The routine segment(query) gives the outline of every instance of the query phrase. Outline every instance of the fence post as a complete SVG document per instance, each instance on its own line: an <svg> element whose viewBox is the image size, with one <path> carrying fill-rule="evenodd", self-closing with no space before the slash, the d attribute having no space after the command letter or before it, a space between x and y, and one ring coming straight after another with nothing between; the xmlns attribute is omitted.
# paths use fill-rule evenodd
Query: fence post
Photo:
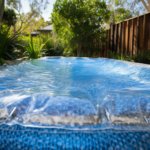
<svg viewBox="0 0 150 150"><path fill-rule="evenodd" d="M106 58L108 58L108 54L110 42L110 30L107 30L107 34L108 38L107 38L106 51Z"/></svg>
<svg viewBox="0 0 150 150"><path fill-rule="evenodd" d="M140 20L138 16L137 21L137 53L138 53L140 45L139 42L139 24Z"/></svg>
<svg viewBox="0 0 150 150"><path fill-rule="evenodd" d="M144 15L143 18L143 38L142 39L143 43L142 41L143 46L142 47L142 52L144 50L145 52L146 44L145 46L146 42L145 40L147 39L145 39L146 33L146 15Z"/></svg>
<svg viewBox="0 0 150 150"><path fill-rule="evenodd" d="M137 17L136 17L126 20L118 24L112 24L110 25L110 29L106 31L106 33L108 36L107 41L105 46L102 46L100 42L99 44L101 45L102 49L100 53L101 56L104 55L104 57L108 57L108 50L112 51L114 53L119 52L121 48L121 56L123 56L124 55L126 50L128 51L126 52L132 56L138 54L138 50L142 50L140 51L147 50L149 47L150 49L150 13L148 13ZM102 55L102 53L104 49L104 53Z"/></svg>
<svg viewBox="0 0 150 150"><path fill-rule="evenodd" d="M127 20L126 23L126 41L125 48L127 49L125 49L127 52L128 54L129 50L129 20Z"/></svg>
<svg viewBox="0 0 150 150"><path fill-rule="evenodd" d="M137 18L133 20L133 55L136 55L137 53L137 39L138 41L137 34Z"/></svg>
<svg viewBox="0 0 150 150"><path fill-rule="evenodd" d="M118 54L119 53L121 44L121 34L122 36L121 31L122 26L121 25L123 24L119 23L118 26L119 29L118 36L117 49Z"/></svg>
<svg viewBox="0 0 150 150"><path fill-rule="evenodd" d="M125 55L124 54L125 40L125 27L124 26L125 22L120 23L122 24L122 28L121 33L122 36L121 41L121 56Z"/></svg>
<svg viewBox="0 0 150 150"><path fill-rule="evenodd" d="M117 41L118 31L117 24L115 24L114 27L114 51L116 54L117 50Z"/></svg>
<svg viewBox="0 0 150 150"><path fill-rule="evenodd" d="M132 57L133 55L134 43L134 19L132 19Z"/></svg>
<svg viewBox="0 0 150 150"><path fill-rule="evenodd" d="M129 55L132 56L133 44L133 19L131 20L129 20L129 33L128 31L129 35L129 41L128 39L129 45Z"/></svg>
<svg viewBox="0 0 150 150"><path fill-rule="evenodd" d="M113 31L113 25L111 25L111 29L110 32L111 30L110 41L110 50L113 51L113 33L114 29Z"/></svg>
<svg viewBox="0 0 150 150"><path fill-rule="evenodd" d="M143 45L144 49L142 49L147 51L148 49L148 40L149 26L149 17L147 13L145 16L144 14L144 19L143 24L144 22L143 27L143 41L144 47Z"/></svg>
<svg viewBox="0 0 150 150"><path fill-rule="evenodd" d="M150 48L150 14L148 14L148 48Z"/></svg>
<svg viewBox="0 0 150 150"><path fill-rule="evenodd" d="M139 36L138 34L139 40L138 38L139 46L139 50L142 51L143 49L143 22L144 18L145 17L141 16L139 18Z"/></svg>

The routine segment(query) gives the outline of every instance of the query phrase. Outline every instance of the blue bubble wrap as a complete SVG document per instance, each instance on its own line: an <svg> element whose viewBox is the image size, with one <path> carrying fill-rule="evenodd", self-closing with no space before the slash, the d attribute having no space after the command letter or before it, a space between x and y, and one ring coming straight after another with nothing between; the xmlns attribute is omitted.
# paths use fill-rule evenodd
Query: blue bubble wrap
<svg viewBox="0 0 150 150"><path fill-rule="evenodd" d="M107 149L150 149L150 66L148 65L133 63L101 58L96 59L88 58L47 57L34 60L25 61L19 64L0 67L0 149L84 149Z"/></svg>
<svg viewBox="0 0 150 150"><path fill-rule="evenodd" d="M148 132L128 132L111 130L95 131L92 132L88 131L73 131L58 129L34 128L24 127L16 125L9 127L11 126L2 125L0 131L0 143L1 147L0 149L22 149L41 149L45 150L49 149L60 150L64 149L65 150L69 150L73 149L80 150L101 150L99 149L106 150L140 150L149 150L150 148L150 133Z"/></svg>

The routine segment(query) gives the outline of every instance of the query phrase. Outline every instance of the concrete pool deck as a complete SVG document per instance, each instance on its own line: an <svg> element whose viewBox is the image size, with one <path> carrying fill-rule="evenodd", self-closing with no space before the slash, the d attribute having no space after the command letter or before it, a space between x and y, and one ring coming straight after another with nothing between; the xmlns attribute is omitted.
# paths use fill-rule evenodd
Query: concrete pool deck
<svg viewBox="0 0 150 150"><path fill-rule="evenodd" d="M5 60L5 64L3 65L9 65L21 63L21 62L25 60L12 60L14 61L10 60Z"/></svg>

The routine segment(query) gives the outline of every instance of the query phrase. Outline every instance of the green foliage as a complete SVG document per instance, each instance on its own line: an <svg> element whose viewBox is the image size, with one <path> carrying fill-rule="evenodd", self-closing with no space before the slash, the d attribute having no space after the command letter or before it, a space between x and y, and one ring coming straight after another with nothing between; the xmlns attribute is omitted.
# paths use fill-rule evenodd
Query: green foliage
<svg viewBox="0 0 150 150"><path fill-rule="evenodd" d="M132 16L136 16L140 14L138 13L142 10L139 9L141 9L140 5L137 4L139 4L140 0L134 0L130 1L124 0L108 0L109 6L109 8L112 8L110 9L115 11L117 8L122 8L126 10L129 10L131 12ZM137 6L138 5L138 7L135 8L135 6ZM128 19L127 17L126 19Z"/></svg>
<svg viewBox="0 0 150 150"><path fill-rule="evenodd" d="M4 11L3 16L3 20L2 18L3 23L9 26L9 27L15 25L15 24L17 21L17 17L15 11L12 9L6 8Z"/></svg>
<svg viewBox="0 0 150 150"><path fill-rule="evenodd" d="M15 14L13 10L9 9L4 12L4 11L5 5L9 7L9 8L13 8L17 14L17 23L15 27L14 34L23 33L24 30L30 26L28 25L32 26L32 21L34 17L34 21L41 16L42 13L49 3L49 1L47 0L28 0L30 8L30 11L27 13L25 14L21 12L23 12L22 1L24 0L0 0L0 31L1 29L2 19L3 21L3 23L7 24L9 26L14 25L16 21L16 19ZM36 26L37 25L39 25L37 22ZM35 25L35 23L33 26L34 28ZM36 29L37 27L37 26L35 27ZM32 32L32 31L33 30L29 31ZM4 13L4 16L3 14Z"/></svg>
<svg viewBox="0 0 150 150"><path fill-rule="evenodd" d="M45 44L43 48L49 50L53 49L54 47L54 39L53 39L51 34L49 35L42 34L41 36L40 34L40 38L41 38L43 43L45 43L46 42L46 44ZM47 41L47 39L48 39L49 39L48 42L45 41Z"/></svg>
<svg viewBox="0 0 150 150"><path fill-rule="evenodd" d="M130 10L125 7L124 6L124 1L120 0L109 0L108 3L109 4L108 7L110 9L111 13L110 21L109 19L106 23L110 24L110 23L114 24L122 21L133 17L133 13L130 11L132 10Z"/></svg>
<svg viewBox="0 0 150 150"><path fill-rule="evenodd" d="M40 57L44 55L45 56L58 56L62 55L63 51L64 48L61 45L61 44L58 39L53 39L53 37L49 35L48 36L43 34L44 35L40 35L40 37L36 36L38 37L32 37L31 34L28 38L27 36L26 39L28 42L28 46L25 46L26 52L28 53L28 57L29 59L31 58L35 58L35 59Z"/></svg>
<svg viewBox="0 0 150 150"><path fill-rule="evenodd" d="M5 62L3 58L0 58L0 65L6 64L5 63Z"/></svg>
<svg viewBox="0 0 150 150"><path fill-rule="evenodd" d="M61 41L58 39L54 39L54 49L53 49L55 52L53 56L62 56L63 55L64 47L63 45L62 47Z"/></svg>
<svg viewBox="0 0 150 150"><path fill-rule="evenodd" d="M84 47L89 47L92 42L91 41L100 35L100 41L105 42L107 37L105 33L105 31L102 27L102 23L110 17L110 13L104 1L94 0L56 0L56 2L53 9L52 17L51 17L54 29L56 32L59 39L65 47L64 54L70 55L75 53L75 49L78 56L80 55L81 51Z"/></svg>
<svg viewBox="0 0 150 150"><path fill-rule="evenodd" d="M89 51L87 54L84 54L82 51L81 56L82 57L91 57L89 56L91 55Z"/></svg>
<svg viewBox="0 0 150 150"><path fill-rule="evenodd" d="M19 35L13 36L10 35L9 32L10 29L8 27L7 30L2 32L1 34L0 32L0 57L2 61L2 57L4 59L8 59L13 60L17 58L22 56L22 52L24 51L24 46L22 46L26 43L25 42L21 40Z"/></svg>
<svg viewBox="0 0 150 150"><path fill-rule="evenodd" d="M25 21L22 25L22 27L20 31L21 34L30 34L32 32L37 32L38 29L43 28L51 23L50 21L45 21L43 17L37 18L37 16L32 16L32 19L31 17L28 21L28 19L31 14L27 13L29 14L22 14L22 19L26 21L26 23ZM21 21L19 17L18 20L16 24L16 31L18 31L20 27Z"/></svg>
<svg viewBox="0 0 150 150"><path fill-rule="evenodd" d="M138 50L137 56L134 56L134 61L137 62L145 63L150 64L150 51L148 50L144 51L140 51Z"/></svg>
<svg viewBox="0 0 150 150"><path fill-rule="evenodd" d="M126 60L127 57L127 53L125 53L122 57L121 55L121 51L120 49L118 53L113 53L113 52L109 50L108 57L110 58L122 60Z"/></svg>
<svg viewBox="0 0 150 150"><path fill-rule="evenodd" d="M43 43L42 46L39 38L35 41L33 41L33 39L31 35L29 37L28 46L25 46L25 48L29 55L28 58L30 59L31 58L35 59L41 57L41 50L43 46Z"/></svg>
<svg viewBox="0 0 150 150"><path fill-rule="evenodd" d="M58 39L54 39L51 34L49 35L48 35L42 34L44 35L40 35L40 38L42 43L40 44L45 43L43 47L43 48L45 51L45 55L48 56L62 56L63 54L64 47L62 46L60 41Z"/></svg>
<svg viewBox="0 0 150 150"><path fill-rule="evenodd" d="M14 36L10 35L9 39L10 39L8 44L7 42L8 48L7 46L7 51L3 58L6 59L10 59L12 60L23 57L23 54L25 50L25 45L27 45L27 41L23 40L22 35L16 35Z"/></svg>
<svg viewBox="0 0 150 150"><path fill-rule="evenodd" d="M150 64L150 51L149 50L143 51L139 51L138 49L137 55L133 55L131 56L127 54L127 52L125 52L125 53L122 57L121 55L121 51L120 49L119 53L114 53L110 51L109 52L109 57L108 55L109 58L122 60L136 62Z"/></svg>
<svg viewBox="0 0 150 150"><path fill-rule="evenodd" d="M116 14L115 19L115 23L116 23L120 22L129 18L132 18L133 16L130 10L123 8L119 8L115 9Z"/></svg>
<svg viewBox="0 0 150 150"><path fill-rule="evenodd" d="M7 47L8 35L9 30L8 30L5 35L1 36L3 35L0 36L1 41L0 42L0 60L1 62L0 63L3 64L3 60L2 62L3 59L2 58L4 54L7 50ZM2 39L2 37L3 37L3 38Z"/></svg>

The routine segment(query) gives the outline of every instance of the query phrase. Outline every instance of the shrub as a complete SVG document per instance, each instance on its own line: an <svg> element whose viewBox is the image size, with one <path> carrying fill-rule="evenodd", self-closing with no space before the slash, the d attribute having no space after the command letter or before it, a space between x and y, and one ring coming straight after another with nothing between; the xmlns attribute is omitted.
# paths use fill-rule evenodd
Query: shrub
<svg viewBox="0 0 150 150"><path fill-rule="evenodd" d="M114 53L110 51L109 52L109 56L108 57L110 58L122 60L136 62L150 64L150 51L148 50L144 51L143 49L143 51L139 51L138 49L137 55L133 55L131 56L127 54L127 52L125 52L125 53L122 57L121 55L121 51L120 49L119 53Z"/></svg>
<svg viewBox="0 0 150 150"><path fill-rule="evenodd" d="M25 46L25 48L29 55L28 56L29 59L32 58L36 59L37 58L41 57L41 50L43 46L44 45L40 45L41 41L40 43L40 39L36 39L36 41L33 41L33 39L31 35L29 35L29 37L28 46Z"/></svg>
<svg viewBox="0 0 150 150"><path fill-rule="evenodd" d="M3 64L2 61L2 59L4 63L4 59L7 59L14 60L20 57L22 57L22 54L25 48L24 47L25 42L22 40L21 39L19 35L13 36L9 34L9 30L10 32L9 28L5 31L0 33L0 56L1 64Z"/></svg>
<svg viewBox="0 0 150 150"><path fill-rule="evenodd" d="M58 40L60 39L55 39L51 36L53 35L41 35L40 37L42 42L45 43L45 44L43 48L44 50L45 48L45 55L48 56L59 56L63 55L64 47L62 46L60 41ZM46 40L49 39L48 41Z"/></svg>
<svg viewBox="0 0 150 150"><path fill-rule="evenodd" d="M91 45L91 41L97 38L100 34L99 40L103 42L104 43L106 42L107 36L105 31L102 25L105 22L103 21L109 19L110 15L110 11L107 8L105 1L93 0L79 0L81 1L73 0L56 0L55 4L54 5L51 19L53 23L54 30L56 31L57 35L57 37L61 40L63 45L65 46L65 51L63 52L68 55L73 54L75 48L77 56L80 56L82 51L83 51L84 47L90 47Z"/></svg>

